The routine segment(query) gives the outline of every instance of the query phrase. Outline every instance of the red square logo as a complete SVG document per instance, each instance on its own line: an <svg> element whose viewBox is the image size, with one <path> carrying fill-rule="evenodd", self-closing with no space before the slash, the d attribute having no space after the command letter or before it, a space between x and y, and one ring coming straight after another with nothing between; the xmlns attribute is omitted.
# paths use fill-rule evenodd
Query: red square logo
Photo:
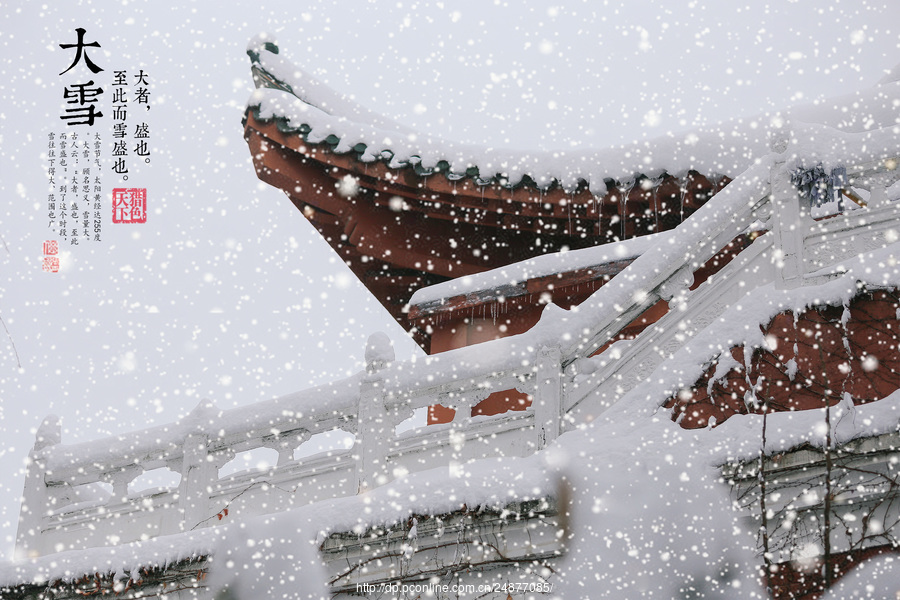
<svg viewBox="0 0 900 600"><path fill-rule="evenodd" d="M112 194L113 223L146 223L147 217L147 188L114 188Z"/></svg>
<svg viewBox="0 0 900 600"><path fill-rule="evenodd" d="M59 271L59 258L52 256L43 256L42 270L46 272L51 272L55 273Z"/></svg>
<svg viewBox="0 0 900 600"><path fill-rule="evenodd" d="M43 254L48 255L58 255L58 240L48 240L43 242Z"/></svg>

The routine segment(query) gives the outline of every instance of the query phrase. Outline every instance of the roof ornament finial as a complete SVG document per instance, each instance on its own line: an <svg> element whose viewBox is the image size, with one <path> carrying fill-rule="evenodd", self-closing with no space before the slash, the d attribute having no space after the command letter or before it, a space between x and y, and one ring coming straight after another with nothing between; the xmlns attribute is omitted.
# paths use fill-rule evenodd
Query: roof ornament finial
<svg viewBox="0 0 900 600"><path fill-rule="evenodd" d="M266 32L261 32L250 39L246 49L246 52L253 63L260 63L260 51L264 50L276 55L279 54L279 48L276 40L274 36Z"/></svg>

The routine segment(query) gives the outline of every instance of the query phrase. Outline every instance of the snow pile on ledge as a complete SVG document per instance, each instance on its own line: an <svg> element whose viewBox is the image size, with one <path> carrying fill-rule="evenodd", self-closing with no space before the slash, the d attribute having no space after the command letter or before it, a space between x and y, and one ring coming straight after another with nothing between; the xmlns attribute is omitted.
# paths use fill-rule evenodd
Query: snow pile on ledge
<svg viewBox="0 0 900 600"><path fill-rule="evenodd" d="M619 414L616 420L607 420L561 436L557 445L545 452L546 460L563 472L573 492L573 540L561 568L560 598L582 598L589 589L591 598L766 597L757 587L757 571L762 561L756 557L754 533L742 529L730 504L724 497L725 486L719 478L719 467L728 462L758 458L761 444L762 415L735 416L715 429L683 430L669 420L667 411L652 416ZM836 445L855 439L900 431L900 391L883 400L845 411L833 409L834 437ZM823 446L824 410L769 414L767 421L767 453L783 452L805 444ZM847 598L847 590L866 589L858 582L841 587Z"/></svg>
<svg viewBox="0 0 900 600"><path fill-rule="evenodd" d="M239 570L238 585L279 592L295 584L284 576L288 572L285 556L303 557L305 550L334 532L355 532L361 535L373 525L404 523L411 515L438 515L481 508L501 510L511 502L557 497L562 484L571 491L572 525L568 557L554 565L554 592L566 598L583 597L582 584L600 590L591 598L620 598L627 590L639 590L647 597L669 598L684 587L703 588L710 597L729 598L752 597L755 574L750 535L735 537L736 521L725 491L706 462L694 459L695 434L682 431L664 418L655 418L635 426L593 428L563 435L554 448L527 458L478 461L467 465L461 477L448 477L447 467L410 475L362 495L322 502L284 513L120 547L61 553L0 568L0 585L8 586L80 577L83 573L128 572L141 566L170 564L184 558L212 555L213 572L224 563L228 571ZM252 572L233 566L244 562L248 539L255 559L273 567ZM216 585L230 577L214 575L210 581ZM306 568L296 577L308 582Z"/></svg>
<svg viewBox="0 0 900 600"><path fill-rule="evenodd" d="M822 596L822 600L881 600L897 598L900 587L900 558L896 555L881 555L863 562L844 577L834 584L826 594Z"/></svg>
<svg viewBox="0 0 900 600"><path fill-rule="evenodd" d="M462 177L473 167L484 184L492 181L515 186L527 176L541 188L557 183L571 191L585 181L596 195L606 193L605 177L626 182L641 173L654 178L666 173L677 176L692 170L711 176L722 175L736 176L769 152L770 138L784 136L790 127L802 123L820 124L841 133L864 133L898 126L900 113L900 82L889 76L872 88L817 104L746 119L737 119L687 133L667 135L656 139L612 147L600 142L598 151L562 150L550 152L529 152L452 143L437 137L412 131L340 95L279 55L275 40L264 34L250 41L247 52L262 69L292 89L294 95L277 89L257 89L247 103L264 120L279 118L286 120L289 129L309 128L306 138L311 143L320 143L332 136L337 139L336 152L343 153L365 146L359 157L364 162L383 160L395 168L413 165L430 172L442 161L448 164L451 177Z"/></svg>
<svg viewBox="0 0 900 600"><path fill-rule="evenodd" d="M832 436L834 445L841 445L860 438L877 436L900 431L900 390L883 399L855 407L843 404L831 407ZM765 452L768 455L780 453L806 445L823 449L826 440L824 420L826 410L822 409L770 414L767 420L767 436ZM710 464L724 464L728 462L751 460L758 456L761 439L762 415L735 415L719 426L709 431ZM730 440L742 440L737 444L729 444Z"/></svg>
<svg viewBox="0 0 900 600"><path fill-rule="evenodd" d="M699 437L668 422L667 414L633 423L621 421L566 434L545 454L560 466L572 493L571 520L573 533L567 555L560 563L561 584L553 590L562 598L617 599L627 597L656 598L696 597L709 598L764 598L756 583L758 574L752 533L742 528L714 469L704 459Z"/></svg>
<svg viewBox="0 0 900 600"><path fill-rule="evenodd" d="M289 600L327 600L331 598L323 565L313 541L309 536L310 524L301 514L288 513L283 515L274 515L234 524L225 530L214 550L208 586L219 598L224 597L234 600L259 600L265 598Z"/></svg>
<svg viewBox="0 0 900 600"><path fill-rule="evenodd" d="M210 555L221 535L221 529L200 530L112 547L100 547L60 552L49 556L0 564L0 587L11 587L30 584L45 585L57 580L70 582L87 575L110 573L117 575L117 579L126 578L129 573L136 574L140 568L160 569L187 560L196 560Z"/></svg>
<svg viewBox="0 0 900 600"><path fill-rule="evenodd" d="M459 278L417 290L410 299L410 305L424 304L459 295L486 290L505 285L515 285L533 278L553 275L613 262L637 257L653 245L660 242L668 232L663 232L593 247L547 254L480 273Z"/></svg>

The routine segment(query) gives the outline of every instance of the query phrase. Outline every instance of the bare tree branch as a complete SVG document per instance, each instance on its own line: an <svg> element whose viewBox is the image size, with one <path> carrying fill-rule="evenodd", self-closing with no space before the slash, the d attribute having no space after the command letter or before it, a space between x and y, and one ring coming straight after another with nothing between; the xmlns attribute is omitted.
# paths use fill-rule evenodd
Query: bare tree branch
<svg viewBox="0 0 900 600"><path fill-rule="evenodd" d="M0 316L0 324L2 324L8 338L13 349L17 364L17 367L21 369L22 367L16 346L12 337L2 316Z"/></svg>

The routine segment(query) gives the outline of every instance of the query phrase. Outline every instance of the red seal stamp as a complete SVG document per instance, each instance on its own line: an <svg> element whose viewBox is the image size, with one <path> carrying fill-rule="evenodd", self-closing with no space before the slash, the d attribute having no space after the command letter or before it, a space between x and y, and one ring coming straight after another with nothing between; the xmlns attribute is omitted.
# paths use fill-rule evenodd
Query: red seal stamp
<svg viewBox="0 0 900 600"><path fill-rule="evenodd" d="M113 223L146 223L147 217L147 188L114 188L112 192L112 199Z"/></svg>
<svg viewBox="0 0 900 600"><path fill-rule="evenodd" d="M44 256L42 264L42 270L46 272L50 272L57 273L59 270L59 258L55 256Z"/></svg>

